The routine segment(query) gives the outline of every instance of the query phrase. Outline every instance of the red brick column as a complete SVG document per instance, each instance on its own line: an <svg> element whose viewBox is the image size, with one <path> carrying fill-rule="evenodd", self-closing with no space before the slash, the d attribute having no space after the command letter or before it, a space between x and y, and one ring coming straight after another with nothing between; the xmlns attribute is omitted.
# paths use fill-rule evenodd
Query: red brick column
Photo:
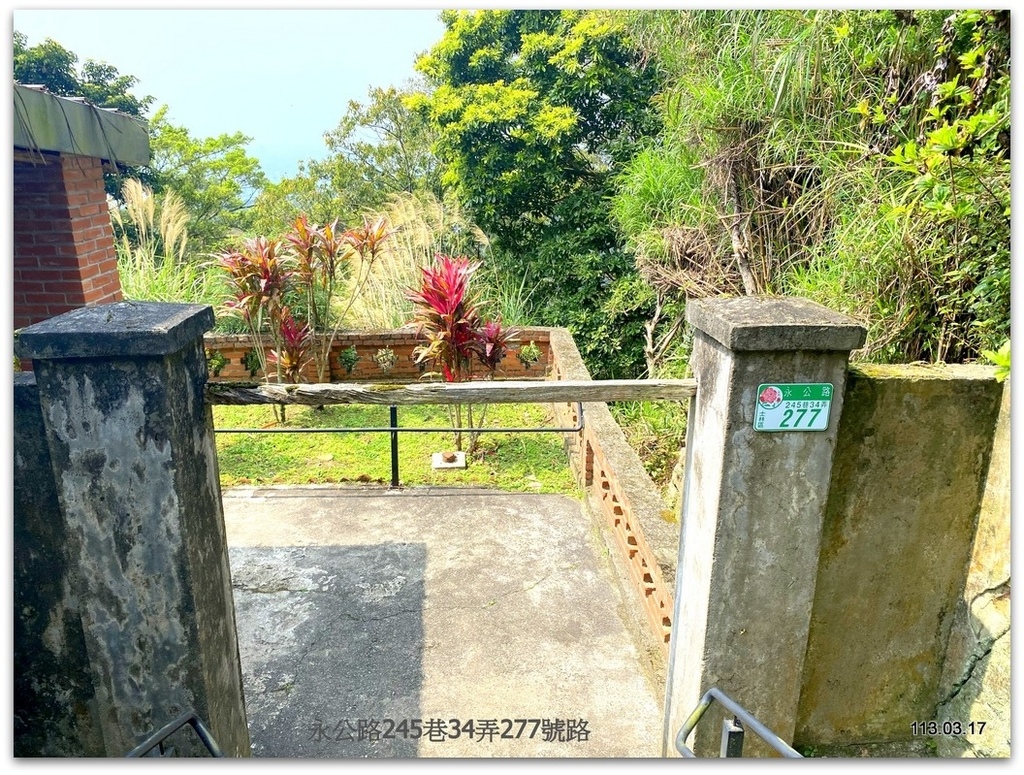
<svg viewBox="0 0 1024 775"><path fill-rule="evenodd" d="M42 164L15 160L13 193L14 207L14 328L20 328L78 307L121 300L122 296L103 180L101 160L90 157L56 154L41 154Z"/></svg>

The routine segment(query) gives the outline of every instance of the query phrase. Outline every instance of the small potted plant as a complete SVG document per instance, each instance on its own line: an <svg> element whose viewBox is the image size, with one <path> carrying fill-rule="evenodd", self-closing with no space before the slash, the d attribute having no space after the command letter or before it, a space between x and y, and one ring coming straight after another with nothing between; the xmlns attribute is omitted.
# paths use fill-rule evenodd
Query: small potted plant
<svg viewBox="0 0 1024 775"><path fill-rule="evenodd" d="M392 348L388 347L378 349L373 359L375 361L383 373L387 374L395 365L397 358L395 353Z"/></svg>
<svg viewBox="0 0 1024 775"><path fill-rule="evenodd" d="M347 348L342 349L339 355L339 360L340 364L345 370L345 374L351 374L355 365L360 359L355 346L352 345Z"/></svg>
<svg viewBox="0 0 1024 775"><path fill-rule="evenodd" d="M537 363L540 359L542 354L540 348L531 340L529 344L520 347L516 354L518 359L528 371L532 365Z"/></svg>
<svg viewBox="0 0 1024 775"><path fill-rule="evenodd" d="M254 348L248 349L243 357L242 363L251 377L255 377L261 366L258 351Z"/></svg>
<svg viewBox="0 0 1024 775"><path fill-rule="evenodd" d="M209 371L214 377L218 377L225 366L227 365L228 361L221 351L217 349L205 348L205 352Z"/></svg>

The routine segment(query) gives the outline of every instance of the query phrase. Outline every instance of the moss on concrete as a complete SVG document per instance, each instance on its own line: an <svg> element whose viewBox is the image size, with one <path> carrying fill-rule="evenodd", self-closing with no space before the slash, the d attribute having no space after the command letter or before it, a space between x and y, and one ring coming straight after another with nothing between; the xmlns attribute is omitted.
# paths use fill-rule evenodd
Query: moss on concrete
<svg viewBox="0 0 1024 775"><path fill-rule="evenodd" d="M912 722L932 719L939 696L939 682L954 613L964 582L977 522L1001 392L990 368L978 366L861 366L851 370L840 428L822 542L812 622L795 740L805 746L910 739Z"/></svg>

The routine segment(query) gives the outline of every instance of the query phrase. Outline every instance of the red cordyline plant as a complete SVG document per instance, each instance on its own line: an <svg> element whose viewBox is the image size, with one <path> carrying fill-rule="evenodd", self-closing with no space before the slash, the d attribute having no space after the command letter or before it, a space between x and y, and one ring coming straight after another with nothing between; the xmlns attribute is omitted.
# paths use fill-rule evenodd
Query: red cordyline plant
<svg viewBox="0 0 1024 775"><path fill-rule="evenodd" d="M241 249L228 251L215 256L219 265L227 274L233 297L225 305L228 312L239 315L246 324L258 362L266 380L270 380L269 363L275 364L277 381L297 382L304 364L312 358L317 367L317 379L322 382L330 373L330 354L337 331L365 283L373 262L384 249L386 241L394 233L384 218L364 219L362 227L339 233L337 220L324 226L313 225L304 214L291 223L291 228L281 241L258 237L245 241ZM339 314L333 306L345 262L357 264L356 281L349 295L348 306ZM285 296L296 293L305 298L306 321L299 321L285 305ZM273 342L269 355L263 340L263 331L268 331ZM284 421L284 407L276 407L279 419Z"/></svg>
<svg viewBox="0 0 1024 775"><path fill-rule="evenodd" d="M282 308L279 327L280 335L278 347L272 350L270 354L270 360L278 365L287 381L294 384L298 383L303 367L309 362L310 338L310 329L308 325L302 324L294 318L288 306Z"/></svg>
<svg viewBox="0 0 1024 775"><path fill-rule="evenodd" d="M340 233L337 219L321 227L310 224L306 216L302 214L293 222L291 231L285 236L296 263L296 280L306 298L311 353L317 369L318 380L323 381L330 372L330 355L337 332L369 277L371 265L384 249L386 241L394 232L382 216L374 221L364 217L363 225ZM355 266L355 281L346 307L340 313L334 310L334 301L345 266Z"/></svg>
<svg viewBox="0 0 1024 775"><path fill-rule="evenodd" d="M423 279L419 290L410 291L407 296L415 304L415 321L418 325L418 333L426 338L426 343L414 349L417 364L430 361L447 382L460 382L472 379L474 361L485 367L485 378L492 378L519 332L515 329L504 329L500 321L487 321L481 316L477 299L470 293L469 282L480 265L464 257L453 257L437 254L433 265L422 269ZM468 427L472 429L482 424L486 410L486 404L474 426L473 406L468 404ZM456 428L462 428L462 406L455 404L453 422ZM470 430L469 453L475 451L479 433ZM455 432L455 447L461 451L461 432Z"/></svg>
<svg viewBox="0 0 1024 775"><path fill-rule="evenodd" d="M268 358L262 335L265 326L269 328L276 352L281 352L281 321L286 310L284 298L294 274L289 259L281 254L279 241L257 237L244 241L242 249L224 252L216 256L219 266L226 271L232 296L225 305L227 310L241 316L247 327L261 368L269 381ZM276 363L279 383L283 375L280 359ZM284 420L284 411L282 406L278 411L279 418Z"/></svg>

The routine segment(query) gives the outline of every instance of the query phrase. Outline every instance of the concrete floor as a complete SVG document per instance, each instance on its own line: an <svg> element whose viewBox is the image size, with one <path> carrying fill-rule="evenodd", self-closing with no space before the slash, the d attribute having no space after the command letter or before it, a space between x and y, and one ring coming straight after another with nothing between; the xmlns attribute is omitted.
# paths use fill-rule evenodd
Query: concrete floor
<svg viewBox="0 0 1024 775"><path fill-rule="evenodd" d="M662 712L659 694L629 628L633 620L596 523L580 502L566 496L514 494L485 490L427 488L400 490L325 486L316 487L236 488L223 492L248 719L255 757L648 757L660 755Z"/></svg>

